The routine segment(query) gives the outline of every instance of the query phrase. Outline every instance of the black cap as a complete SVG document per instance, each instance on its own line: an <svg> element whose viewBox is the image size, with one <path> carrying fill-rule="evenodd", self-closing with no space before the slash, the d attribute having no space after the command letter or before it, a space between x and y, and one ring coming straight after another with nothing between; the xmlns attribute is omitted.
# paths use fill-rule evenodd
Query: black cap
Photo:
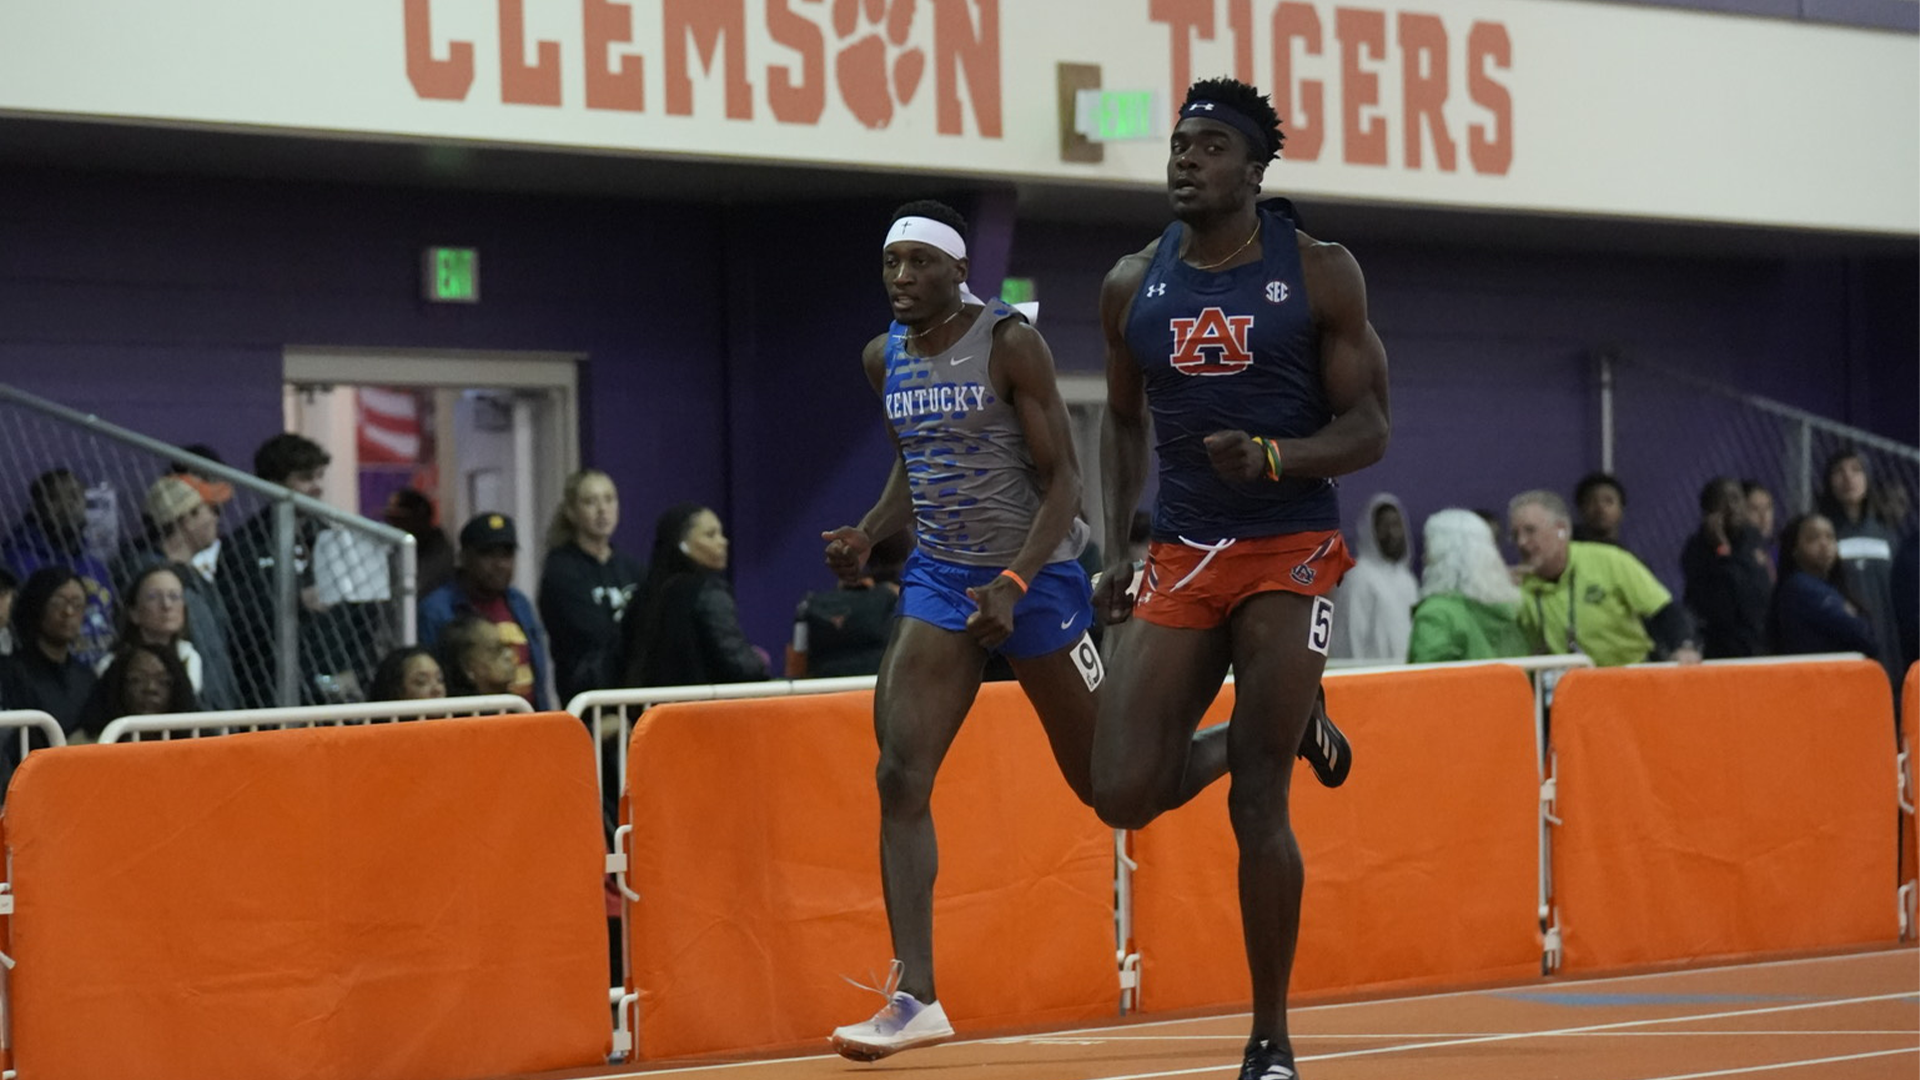
<svg viewBox="0 0 1920 1080"><path fill-rule="evenodd" d="M466 523L459 534L459 543L462 549L478 549L497 546L518 547L517 534L513 518L496 512L476 515Z"/></svg>

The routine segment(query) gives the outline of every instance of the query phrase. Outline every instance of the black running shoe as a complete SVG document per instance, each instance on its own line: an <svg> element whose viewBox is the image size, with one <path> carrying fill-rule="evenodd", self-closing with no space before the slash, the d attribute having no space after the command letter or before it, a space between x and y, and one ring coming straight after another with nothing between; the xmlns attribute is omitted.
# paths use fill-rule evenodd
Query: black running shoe
<svg viewBox="0 0 1920 1080"><path fill-rule="evenodd" d="M1327 788L1335 788L1344 783L1350 772L1352 764L1352 749L1348 740L1329 716L1325 707L1324 690L1317 695L1313 711L1299 747L1298 756L1307 761L1320 783Z"/></svg>
<svg viewBox="0 0 1920 1080"><path fill-rule="evenodd" d="M1250 1044L1245 1053L1238 1080L1299 1080L1290 1049L1280 1047L1267 1040L1261 1040Z"/></svg>

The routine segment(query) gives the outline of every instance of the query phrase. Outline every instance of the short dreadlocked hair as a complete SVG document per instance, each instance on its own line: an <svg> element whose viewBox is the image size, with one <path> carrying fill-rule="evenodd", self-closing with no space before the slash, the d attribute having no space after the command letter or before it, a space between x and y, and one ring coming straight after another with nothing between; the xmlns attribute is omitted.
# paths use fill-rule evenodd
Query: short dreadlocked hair
<svg viewBox="0 0 1920 1080"><path fill-rule="evenodd" d="M1219 77L1195 82L1187 92L1182 108L1196 101L1218 102L1240 113L1266 132L1269 141L1266 146L1249 146L1250 159L1263 164L1269 163L1278 157L1285 139L1280 120L1268 97L1253 86L1228 77Z"/></svg>

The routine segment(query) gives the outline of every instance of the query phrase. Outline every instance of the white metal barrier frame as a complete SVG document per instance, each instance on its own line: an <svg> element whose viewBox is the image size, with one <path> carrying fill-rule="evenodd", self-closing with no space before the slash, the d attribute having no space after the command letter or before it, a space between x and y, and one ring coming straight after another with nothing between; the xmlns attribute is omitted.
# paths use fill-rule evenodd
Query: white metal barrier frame
<svg viewBox="0 0 1920 1080"><path fill-rule="evenodd" d="M465 697L272 708L123 716L111 722L100 732L100 744L142 741L140 735L159 734L161 742L181 733L196 737L268 730L480 717L533 712L531 704L516 695L503 694Z"/></svg>

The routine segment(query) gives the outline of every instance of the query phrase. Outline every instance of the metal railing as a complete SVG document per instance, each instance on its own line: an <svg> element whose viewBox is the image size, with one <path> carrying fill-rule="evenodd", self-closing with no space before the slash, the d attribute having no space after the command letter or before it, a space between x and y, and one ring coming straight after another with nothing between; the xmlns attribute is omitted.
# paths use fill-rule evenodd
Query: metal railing
<svg viewBox="0 0 1920 1080"><path fill-rule="evenodd" d="M1599 456L1602 470L1619 476L1629 495L1622 533L1625 545L1678 593L1678 556L1689 535L1700 527L1698 493L1714 475L1756 481L1775 495L1777 530L1792 515L1813 509L1825 478L1820 474L1830 456L1847 449L1858 453L1866 463L1869 475L1892 500L1903 530L1911 525L1916 492L1920 492L1920 449L1786 404L1732 388L1683 371L1643 360L1604 355L1596 359L1601 422Z"/></svg>
<svg viewBox="0 0 1920 1080"><path fill-rule="evenodd" d="M404 531L354 515L255 476L9 386L0 385L0 522L9 523L0 542L0 562L23 580L41 566L64 565L81 577L88 607L77 652L90 663L109 652L125 590L153 563L169 564L180 578L187 609L186 633L202 669L197 698L208 708L349 704L363 699L378 659L391 648L416 641L415 540ZM180 490L166 479L185 479L232 496L217 510L223 520L221 535L207 548L188 535ZM197 549L179 559L180 547Z"/></svg>
<svg viewBox="0 0 1920 1080"><path fill-rule="evenodd" d="M100 744L139 740L140 735L159 734L164 741L179 733L195 737L277 729L341 726L479 717L532 712L531 704L517 695L502 694L452 698L371 702L353 704L123 716L109 723L100 734Z"/></svg>

